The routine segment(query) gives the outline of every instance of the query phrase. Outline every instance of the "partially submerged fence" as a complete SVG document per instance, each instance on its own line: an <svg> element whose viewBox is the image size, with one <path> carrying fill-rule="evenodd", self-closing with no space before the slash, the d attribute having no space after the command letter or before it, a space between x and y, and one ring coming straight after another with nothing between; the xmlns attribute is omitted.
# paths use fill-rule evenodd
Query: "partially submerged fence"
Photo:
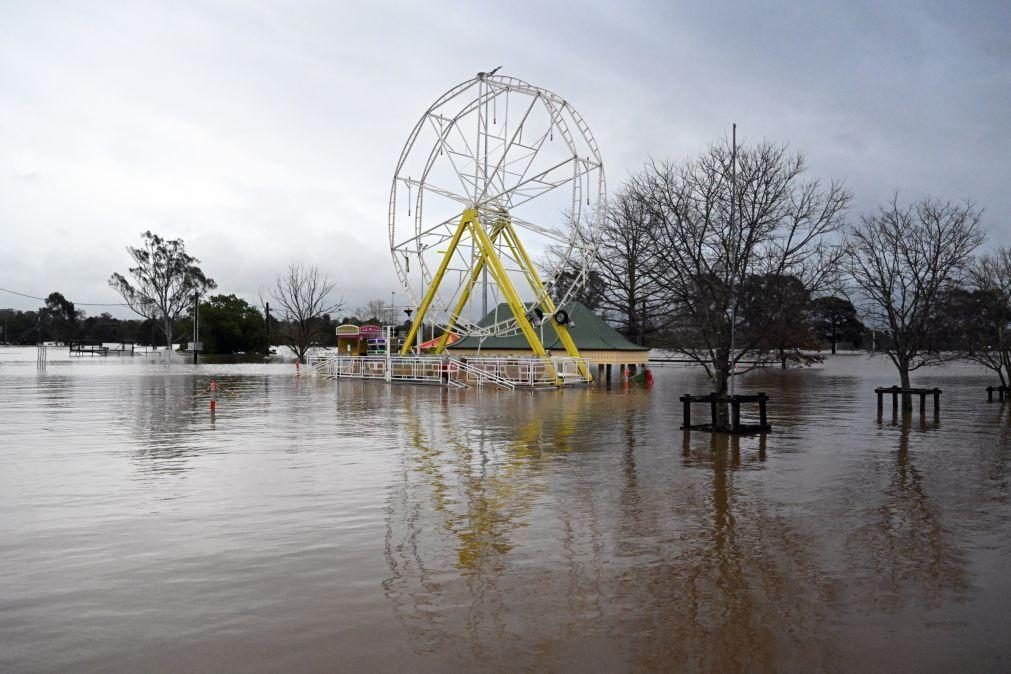
<svg viewBox="0 0 1011 674"><path fill-rule="evenodd" d="M310 355L308 359L308 371L327 377L341 379L345 378L421 384L433 384L459 388L491 386L511 390L518 388L543 388L586 384L590 382L580 373L589 371L586 361L578 358L466 357L428 356L347 356L324 352Z"/></svg>

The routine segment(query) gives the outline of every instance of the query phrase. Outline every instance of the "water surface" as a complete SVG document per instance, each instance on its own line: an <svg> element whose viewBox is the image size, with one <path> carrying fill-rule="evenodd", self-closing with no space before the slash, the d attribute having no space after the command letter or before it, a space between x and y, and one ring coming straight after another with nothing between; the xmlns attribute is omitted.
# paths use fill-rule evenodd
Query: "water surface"
<svg viewBox="0 0 1011 674"><path fill-rule="evenodd" d="M658 367L654 390L597 389L542 393L469 391L295 378L293 364L171 365L145 358L69 359L53 348L46 372L36 371L34 349L5 348L0 357L0 671L358 671L535 670L624 671L1007 671L1011 665L1011 580L1006 569L1011 550L1009 406L985 401L986 373L964 366L923 372L915 383L943 388L941 419L876 420L872 388L895 380L885 360L840 355L817 369L758 372L743 379L741 389L769 392L772 435L737 440L680 432L680 394L705 390L699 370ZM205 389L212 375L223 385L213 415Z"/></svg>

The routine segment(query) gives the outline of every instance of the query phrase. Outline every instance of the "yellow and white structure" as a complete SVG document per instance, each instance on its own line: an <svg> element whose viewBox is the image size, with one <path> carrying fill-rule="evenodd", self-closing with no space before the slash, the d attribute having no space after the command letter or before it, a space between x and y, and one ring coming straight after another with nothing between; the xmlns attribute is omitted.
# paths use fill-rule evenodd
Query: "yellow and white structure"
<svg viewBox="0 0 1011 674"><path fill-rule="evenodd" d="M538 327L549 320L570 359L579 359L580 354L568 331L569 317L565 307L585 281L596 251L597 235L605 208L605 177L599 150L585 121L566 100L549 91L494 72L481 74L447 91L423 115L408 138L396 168L389 203L389 239L395 267L414 308L413 324L400 356L409 355L425 322L474 338L522 334L534 355L550 365L551 356L541 342ZM490 310L502 306L508 310L493 320L479 322ZM589 369L579 365L579 379L590 381ZM442 339L435 351L440 355L447 345Z"/></svg>

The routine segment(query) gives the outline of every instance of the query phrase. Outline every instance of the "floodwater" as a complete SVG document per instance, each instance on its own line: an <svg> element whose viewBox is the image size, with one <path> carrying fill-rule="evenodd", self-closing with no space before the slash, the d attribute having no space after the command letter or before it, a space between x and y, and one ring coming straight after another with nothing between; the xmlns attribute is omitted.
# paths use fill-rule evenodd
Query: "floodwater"
<svg viewBox="0 0 1011 674"><path fill-rule="evenodd" d="M69 359L51 347L48 370L36 372L34 349L6 348L0 352L0 666L4 672L349 671L1008 671L1011 667L1011 541L1009 405L985 402L986 373L964 366L922 372L913 383L943 388L941 419L896 421L876 419L873 388L896 380L887 361L842 355L815 369L754 373L742 379L741 389L769 392L772 434L736 440L680 431L680 394L705 390L698 369L657 367L655 389L530 392L463 391L293 377L294 365L169 365L143 358ZM214 415L204 391L213 375L222 385Z"/></svg>

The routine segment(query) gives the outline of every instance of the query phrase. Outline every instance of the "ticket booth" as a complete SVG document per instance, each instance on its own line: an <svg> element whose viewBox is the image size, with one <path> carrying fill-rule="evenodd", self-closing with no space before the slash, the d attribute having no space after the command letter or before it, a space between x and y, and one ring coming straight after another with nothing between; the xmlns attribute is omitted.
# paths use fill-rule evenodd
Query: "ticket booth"
<svg viewBox="0 0 1011 674"><path fill-rule="evenodd" d="M359 356L374 355L378 353L385 354L385 341L382 335L382 327L375 325L358 326L347 324L338 326L336 330L338 352L343 356Z"/></svg>

